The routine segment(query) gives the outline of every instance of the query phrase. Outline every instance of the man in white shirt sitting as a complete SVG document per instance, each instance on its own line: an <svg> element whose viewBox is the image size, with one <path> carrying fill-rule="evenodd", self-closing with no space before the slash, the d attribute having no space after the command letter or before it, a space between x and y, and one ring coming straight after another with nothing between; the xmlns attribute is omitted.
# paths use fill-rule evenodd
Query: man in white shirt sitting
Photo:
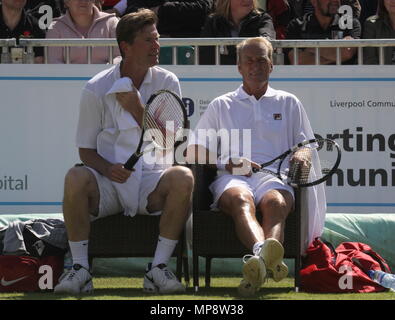
<svg viewBox="0 0 395 320"><path fill-rule="evenodd" d="M81 159L85 166L71 168L65 178L64 202L63 207L70 248L73 259L73 268L61 277L60 282L55 288L55 293L63 292L76 294L83 292L91 292L93 288L88 259L88 243L91 220L125 211L126 215L145 214L152 215L161 214L158 242L153 261L148 265L143 283L144 291L155 293L168 293L181 292L186 289L166 266L174 250L187 218L189 211L193 186L193 175L189 169L171 164L148 163L142 156L131 172L122 166L134 152L140 139L144 105L152 94L161 89L169 89L181 96L179 80L174 74L157 66L160 46L158 33L156 27L157 17L151 10L145 9L133 14L125 15L117 25L117 39L122 56L121 63L94 76L84 87L81 98L79 120L77 131L77 145ZM127 80L131 80L134 90L115 94L109 94L118 80ZM123 114L121 120L116 114ZM116 106L120 112L114 113Z"/></svg>
<svg viewBox="0 0 395 320"><path fill-rule="evenodd" d="M303 140L315 138L303 107L299 100L293 95L284 91L276 90L269 86L269 76L273 69L272 57L273 49L269 41L262 37L248 39L237 45L238 69L243 79L243 84L236 90L223 95L213 100L199 121L190 138L187 158L190 163L201 163L201 158L217 168L218 175L210 187L214 200L212 208L218 208L224 213L232 217L238 238L254 255L244 257L243 279L239 287L242 293L248 288L256 292L270 273L275 281L280 281L288 275L288 268L283 261L284 251L283 247L285 220L294 207L293 189L278 178L266 173L252 173L252 168L259 168L259 164L269 161ZM263 217L262 225L257 221L256 214L257 209L261 212ZM200 134L211 130L218 134ZM238 137L234 140L234 130L238 130ZM229 134L221 135L225 129Z"/></svg>

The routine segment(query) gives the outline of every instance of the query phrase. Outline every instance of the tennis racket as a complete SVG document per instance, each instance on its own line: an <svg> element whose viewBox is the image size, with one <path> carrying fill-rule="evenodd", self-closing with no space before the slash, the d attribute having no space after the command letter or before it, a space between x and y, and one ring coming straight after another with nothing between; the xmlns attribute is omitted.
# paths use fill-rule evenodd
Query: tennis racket
<svg viewBox="0 0 395 320"><path fill-rule="evenodd" d="M341 150L338 144L334 140L324 139L312 139L301 142L279 156L268 162L261 164L261 169L253 168L253 172L266 172L274 175L281 180L294 187L308 187L316 185L326 181L329 177L335 173L340 163L341 157ZM277 168L272 170L266 167Z"/></svg>
<svg viewBox="0 0 395 320"><path fill-rule="evenodd" d="M154 150L172 150L183 135L184 129L187 125L187 118L185 106L180 97L171 91L167 90L160 90L150 96L145 108L143 118L142 132L138 146L135 152L127 161L123 167L131 171L139 159L144 153ZM149 148L145 148L141 151L142 146L144 141L150 141ZM146 133L149 133L147 137Z"/></svg>

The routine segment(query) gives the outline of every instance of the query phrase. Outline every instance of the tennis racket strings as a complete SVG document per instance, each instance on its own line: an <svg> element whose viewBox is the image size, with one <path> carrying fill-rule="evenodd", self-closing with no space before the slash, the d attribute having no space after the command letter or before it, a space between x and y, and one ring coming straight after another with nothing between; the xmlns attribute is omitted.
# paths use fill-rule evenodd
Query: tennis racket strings
<svg viewBox="0 0 395 320"><path fill-rule="evenodd" d="M294 149L281 163L280 171L283 178L288 184L301 186L313 184L316 184L327 179L337 167L339 160L339 150L335 142L327 139L317 140Z"/></svg>
<svg viewBox="0 0 395 320"><path fill-rule="evenodd" d="M185 124L185 119L183 111L181 110L183 107L175 96L169 92L164 91L154 97L154 98L148 106L145 114L144 123L145 131L149 133L149 138L156 146L156 148L165 150L173 148L175 141L182 137Z"/></svg>

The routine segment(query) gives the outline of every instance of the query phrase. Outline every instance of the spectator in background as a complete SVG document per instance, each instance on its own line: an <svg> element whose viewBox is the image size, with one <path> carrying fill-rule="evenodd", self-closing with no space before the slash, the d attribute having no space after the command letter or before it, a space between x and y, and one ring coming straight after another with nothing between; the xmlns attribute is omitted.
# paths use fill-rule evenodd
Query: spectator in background
<svg viewBox="0 0 395 320"><path fill-rule="evenodd" d="M7 39L14 38L18 41L22 38L45 38L45 32L39 28L37 19L24 10L27 0L3 0L0 5L0 39ZM24 48L10 48L10 61L5 61L8 62L23 63ZM43 48L34 48L34 63L43 63Z"/></svg>
<svg viewBox="0 0 395 320"><path fill-rule="evenodd" d="M158 31L162 37L199 37L203 25L207 16L212 12L214 0L166 0L122 0L116 4L113 11L120 16L128 13L137 12L139 9L144 8L150 9L156 13L159 19L157 27Z"/></svg>
<svg viewBox="0 0 395 320"><path fill-rule="evenodd" d="M293 18L296 18L301 17L306 14L314 11L314 7L311 3L311 0L288 0L289 3L292 9L292 14ZM342 0L340 5L348 5L352 7L353 11L353 16L357 18L359 18L361 13L361 9L360 0ZM372 1L370 0L365 0L368 1Z"/></svg>
<svg viewBox="0 0 395 320"><path fill-rule="evenodd" d="M367 18L377 14L378 2L378 0L359 0L359 1L361 5L361 10L360 21L362 26L364 25L365 21Z"/></svg>
<svg viewBox="0 0 395 320"><path fill-rule="evenodd" d="M291 8L291 13L292 19L301 17L308 13L314 12L314 8L310 1L311 0L288 0L289 4Z"/></svg>
<svg viewBox="0 0 395 320"><path fill-rule="evenodd" d="M94 0L65 0L65 4L67 8L66 14L55 20L47 33L47 38L79 38L83 39L90 38L116 38L116 27L119 19L113 14L100 12L94 4ZM113 63L110 60L110 51L109 47L98 47L92 49L92 56L91 63L100 64ZM78 63L83 64L88 62L87 52L87 48L83 47L74 47L70 49L70 63ZM66 63L66 55L62 47L52 47L48 49L48 63ZM113 58L120 55L118 48L114 47L113 54Z"/></svg>
<svg viewBox="0 0 395 320"><path fill-rule="evenodd" d="M287 25L290 21L291 15L291 10L289 4L287 0L258 0L258 7L265 11L272 17L274 28L276 32L276 39L280 40L285 39L285 34Z"/></svg>
<svg viewBox="0 0 395 320"><path fill-rule="evenodd" d="M275 39L276 35L274 28L272 19L269 14L258 8L256 0L217 0L216 5L216 9L214 13L208 17L202 31L201 36L205 38L222 37L255 37L259 36L266 37L270 39ZM236 64L237 59L235 46L220 46L220 64L227 65L232 65ZM200 46L200 64L215 64L215 48L210 46Z"/></svg>
<svg viewBox="0 0 395 320"><path fill-rule="evenodd" d="M62 0L45 0L47 1L39 0L28 0L25 9L31 14L38 19L40 19L44 13L44 12L40 13L39 11L40 7L46 5L51 7L52 9L52 18L55 18L60 16L65 13L64 1Z"/></svg>
<svg viewBox="0 0 395 320"><path fill-rule="evenodd" d="M365 23L363 35L364 39L395 39L395 0L378 0L378 8L377 15L372 16L367 19ZM364 64L379 64L379 48L371 47L366 47L364 50ZM384 50L384 64L395 64L395 47L386 47Z"/></svg>
<svg viewBox="0 0 395 320"><path fill-rule="evenodd" d="M361 9L360 0L341 0L341 5L348 5L352 8L353 12L353 17L359 19L361 14Z"/></svg>
<svg viewBox="0 0 395 320"><path fill-rule="evenodd" d="M302 39L358 39L361 35L361 27L358 19L353 18L351 29L346 29L342 30L339 25L340 16L337 12L340 5L340 0L310 0L314 7L314 12L309 14L305 14L302 18L298 18L291 21L287 29L287 39L291 40ZM315 48L298 49L298 64L315 64ZM336 64L336 48L320 48L320 64ZM347 64L354 63L353 59L357 50L356 48L341 48L341 62ZM294 49L284 51L288 54L289 63L294 64Z"/></svg>

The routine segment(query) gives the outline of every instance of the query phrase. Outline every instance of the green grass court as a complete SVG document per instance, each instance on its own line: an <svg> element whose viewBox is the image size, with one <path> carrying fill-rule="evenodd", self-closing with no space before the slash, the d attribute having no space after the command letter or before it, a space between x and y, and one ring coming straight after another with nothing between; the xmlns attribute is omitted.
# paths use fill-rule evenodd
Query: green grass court
<svg viewBox="0 0 395 320"><path fill-rule="evenodd" d="M213 276L211 280L211 288L207 289L203 287L196 294L191 286L188 288L185 294L169 295L152 295L143 293L142 288L142 277L95 277L94 282L95 292L90 295L81 295L75 296L55 294L51 292L41 293L4 293L0 294L0 300L197 300L201 301L208 300L246 300L237 293L237 288L240 281L240 277L219 277ZM265 283L257 295L247 300L395 300L395 292L372 293L360 294L316 294L300 292L295 294L293 286L294 284L294 278L287 278L278 283L271 280ZM200 283L204 284L204 278L200 277Z"/></svg>

